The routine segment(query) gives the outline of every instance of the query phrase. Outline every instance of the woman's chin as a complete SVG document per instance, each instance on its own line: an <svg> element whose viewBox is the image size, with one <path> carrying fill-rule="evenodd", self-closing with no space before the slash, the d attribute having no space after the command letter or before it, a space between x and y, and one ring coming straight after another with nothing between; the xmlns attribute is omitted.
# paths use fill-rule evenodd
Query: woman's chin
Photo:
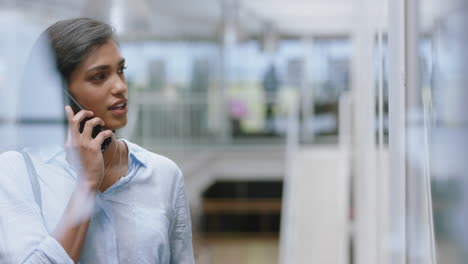
<svg viewBox="0 0 468 264"><path fill-rule="evenodd" d="M126 126L127 122L127 119L123 120L122 120L111 122L113 121L105 122L107 126L104 126L105 131L106 130L109 130L116 131Z"/></svg>

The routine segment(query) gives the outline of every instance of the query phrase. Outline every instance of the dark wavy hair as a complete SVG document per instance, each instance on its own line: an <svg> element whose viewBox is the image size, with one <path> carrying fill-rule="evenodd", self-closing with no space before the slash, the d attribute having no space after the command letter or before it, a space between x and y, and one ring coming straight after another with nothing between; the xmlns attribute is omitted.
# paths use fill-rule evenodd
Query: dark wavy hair
<svg viewBox="0 0 468 264"><path fill-rule="evenodd" d="M76 69L90 54L93 50L111 40L118 44L114 34L114 30L111 25L89 18L76 18L56 22L45 30L37 39L31 49L23 70L16 97L16 123L27 125L19 129L18 144L27 146L31 144L30 139L38 138L35 132L37 120L44 120L45 124L62 126L68 122L63 112L63 108L58 106L71 103L63 90L68 88L70 76ZM38 127L43 130L43 125Z"/></svg>
<svg viewBox="0 0 468 264"><path fill-rule="evenodd" d="M64 81L68 82L71 74L78 66L82 62L84 61L92 50L110 40L116 41L113 28L111 25L89 18L76 18L59 21L50 26L45 32L55 57L57 69Z"/></svg>
<svg viewBox="0 0 468 264"><path fill-rule="evenodd" d="M89 55L92 50L102 45L111 40L118 44L114 34L114 30L112 26L106 23L89 18L75 18L73 19L61 20L48 27L38 38L34 44L30 52L29 57L25 66L21 82L19 96L23 98L40 95L41 91L48 87L63 88L67 88L71 74Z"/></svg>

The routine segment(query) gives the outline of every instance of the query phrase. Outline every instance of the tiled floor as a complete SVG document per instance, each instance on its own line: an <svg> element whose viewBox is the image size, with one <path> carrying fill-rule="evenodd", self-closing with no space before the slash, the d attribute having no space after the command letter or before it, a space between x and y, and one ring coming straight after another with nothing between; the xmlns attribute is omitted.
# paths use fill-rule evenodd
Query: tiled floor
<svg viewBox="0 0 468 264"><path fill-rule="evenodd" d="M220 263L225 264L273 264L278 262L278 255L279 241L277 237L259 236L254 236L250 235L246 236L223 236L217 235L194 240L194 246L196 258L196 262L199 264L216 264Z"/></svg>

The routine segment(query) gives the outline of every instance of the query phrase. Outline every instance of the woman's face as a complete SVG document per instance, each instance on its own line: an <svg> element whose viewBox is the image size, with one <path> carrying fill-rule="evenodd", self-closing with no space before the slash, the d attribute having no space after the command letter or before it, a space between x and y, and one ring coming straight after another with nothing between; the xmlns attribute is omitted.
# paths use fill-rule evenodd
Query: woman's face
<svg viewBox="0 0 468 264"><path fill-rule="evenodd" d="M127 84L124 74L125 64L125 60L121 55L119 49L113 40L109 40L105 44L98 46L91 50L87 57L71 74L69 80L69 91L86 110L90 110L94 112L94 116L102 119L105 123L105 129L116 130L125 126L127 122Z"/></svg>

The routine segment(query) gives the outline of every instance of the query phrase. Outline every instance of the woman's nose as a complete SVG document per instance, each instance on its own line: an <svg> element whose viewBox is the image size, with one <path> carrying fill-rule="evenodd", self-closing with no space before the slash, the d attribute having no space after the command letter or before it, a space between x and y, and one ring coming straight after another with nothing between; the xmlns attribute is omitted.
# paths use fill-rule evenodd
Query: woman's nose
<svg viewBox="0 0 468 264"><path fill-rule="evenodd" d="M117 76L119 75L115 76L112 85L112 89L113 93L118 94L124 93L124 95L127 91L127 84L124 78L121 78L121 76Z"/></svg>

